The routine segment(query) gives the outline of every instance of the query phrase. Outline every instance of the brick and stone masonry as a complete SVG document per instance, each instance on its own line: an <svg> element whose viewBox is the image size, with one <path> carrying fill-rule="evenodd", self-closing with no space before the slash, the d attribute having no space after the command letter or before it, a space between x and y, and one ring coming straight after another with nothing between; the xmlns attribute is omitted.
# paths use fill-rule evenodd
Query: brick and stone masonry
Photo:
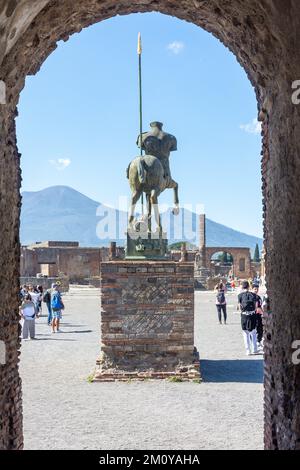
<svg viewBox="0 0 300 470"><path fill-rule="evenodd" d="M102 307L101 322L101 353L99 363L99 369L95 375L95 380L105 381L153 378L163 378L178 376L183 380L199 379L199 360L194 345L194 268L192 263L178 263L171 261L112 261L101 263L101 303Z"/></svg>

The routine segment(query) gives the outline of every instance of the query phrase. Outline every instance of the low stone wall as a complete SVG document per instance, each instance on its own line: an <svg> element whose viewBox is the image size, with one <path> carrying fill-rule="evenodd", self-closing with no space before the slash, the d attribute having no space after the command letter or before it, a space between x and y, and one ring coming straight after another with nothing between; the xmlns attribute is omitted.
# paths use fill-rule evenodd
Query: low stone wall
<svg viewBox="0 0 300 470"><path fill-rule="evenodd" d="M199 359L194 348L194 265L189 263L178 263L170 261L155 262L151 261L113 261L101 263L101 299L102 305L101 328L101 356L99 361L100 369L96 372L95 380L128 380L128 378L163 378L175 376L180 376L182 380L187 380L199 378Z"/></svg>

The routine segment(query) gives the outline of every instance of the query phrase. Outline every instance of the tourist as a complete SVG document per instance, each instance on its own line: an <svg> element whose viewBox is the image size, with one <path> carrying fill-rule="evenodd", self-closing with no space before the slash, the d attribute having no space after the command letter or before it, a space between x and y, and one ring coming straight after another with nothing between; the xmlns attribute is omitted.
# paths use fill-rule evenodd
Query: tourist
<svg viewBox="0 0 300 470"><path fill-rule="evenodd" d="M28 288L26 284L25 284L21 287L20 292L20 300L22 303L25 297L28 293Z"/></svg>
<svg viewBox="0 0 300 470"><path fill-rule="evenodd" d="M223 282L221 282L215 287L215 291L217 292L216 300L216 304L219 322L221 325L222 323L222 311L223 313L224 323L226 326L227 320L227 310L225 292L226 294L226 287Z"/></svg>
<svg viewBox="0 0 300 470"><path fill-rule="evenodd" d="M256 326L257 334L257 339L259 348L262 348L263 334L263 319L262 300L261 298L258 294L259 290L259 284L257 283L258 284L253 284L253 288L252 291L255 296L256 300L256 316L257 322Z"/></svg>
<svg viewBox="0 0 300 470"><path fill-rule="evenodd" d="M44 292L43 297L43 302L45 302L47 307L48 313L48 317L47 322L50 327L52 322L52 317L51 300L51 289L48 289Z"/></svg>
<svg viewBox="0 0 300 470"><path fill-rule="evenodd" d="M52 286L51 300L52 318L52 333L59 332L60 332L59 325L60 327L60 321L62 317L62 310L64 309L64 305L59 290L59 285L55 282Z"/></svg>
<svg viewBox="0 0 300 470"><path fill-rule="evenodd" d="M43 287L42 285L38 285L37 288L37 293L39 293L38 304L39 314L43 313L42 312L42 307L43 291Z"/></svg>
<svg viewBox="0 0 300 470"><path fill-rule="evenodd" d="M38 317L36 305L33 301L30 294L26 294L21 306L20 307L20 315L23 319L22 334L22 339L28 339L28 335L31 340L35 339L35 318Z"/></svg>
<svg viewBox="0 0 300 470"><path fill-rule="evenodd" d="M36 307L37 311L39 311L39 306L40 294L37 290L36 286L33 286L31 283L28 287L28 293L30 294L31 298L34 303Z"/></svg>
<svg viewBox="0 0 300 470"><path fill-rule="evenodd" d="M250 290L250 286L248 281L243 281L242 286L242 292L238 296L238 301L239 309L241 312L241 323L243 334L246 351L246 355L258 354L257 338L256 325L257 321L256 308L257 308L256 297Z"/></svg>

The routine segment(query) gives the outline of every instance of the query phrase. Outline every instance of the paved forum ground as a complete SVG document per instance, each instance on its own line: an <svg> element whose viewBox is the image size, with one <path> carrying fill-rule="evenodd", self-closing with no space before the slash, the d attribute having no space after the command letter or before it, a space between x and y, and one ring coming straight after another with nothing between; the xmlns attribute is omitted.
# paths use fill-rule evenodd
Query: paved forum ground
<svg viewBox="0 0 300 470"><path fill-rule="evenodd" d="M218 324L214 303L215 297L214 293L196 292L195 319L195 343L200 352L202 373L204 380L203 384L158 382L132 383L89 383L88 378L93 371L96 358L99 353L100 309L99 291L95 289L73 288L65 298L66 309L62 325L63 333L51 335L45 317L37 321L37 341L23 341L20 366L23 383L25 449L32 449L263 449L263 362L261 356L246 357L240 327L240 317L236 310L236 294L228 294L229 325L223 327Z"/></svg>

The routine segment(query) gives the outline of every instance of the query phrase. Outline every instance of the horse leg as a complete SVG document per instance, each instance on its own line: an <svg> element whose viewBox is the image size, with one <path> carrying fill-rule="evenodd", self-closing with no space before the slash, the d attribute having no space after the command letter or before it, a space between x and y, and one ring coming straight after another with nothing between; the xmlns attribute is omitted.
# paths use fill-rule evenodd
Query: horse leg
<svg viewBox="0 0 300 470"><path fill-rule="evenodd" d="M179 205L178 188L178 184L176 181L172 180L171 181L168 187L169 188L174 190L174 207L172 211L173 215L178 215L179 213Z"/></svg>
<svg viewBox="0 0 300 470"><path fill-rule="evenodd" d="M158 206L158 197L160 193L160 192L159 188L155 188L151 191L151 195L150 198L151 204L154 208L155 220L159 229L160 233L162 231L161 220L161 219Z"/></svg>
<svg viewBox="0 0 300 470"><path fill-rule="evenodd" d="M134 219L135 207L142 193L142 190L139 189L139 190L136 189L132 194L131 201L130 212L129 221L129 225L131 225Z"/></svg>
<svg viewBox="0 0 300 470"><path fill-rule="evenodd" d="M147 217L148 227L148 231L150 234L152 229L151 224L151 215L152 211L151 198L149 193L148 192L146 196L147 200Z"/></svg>

